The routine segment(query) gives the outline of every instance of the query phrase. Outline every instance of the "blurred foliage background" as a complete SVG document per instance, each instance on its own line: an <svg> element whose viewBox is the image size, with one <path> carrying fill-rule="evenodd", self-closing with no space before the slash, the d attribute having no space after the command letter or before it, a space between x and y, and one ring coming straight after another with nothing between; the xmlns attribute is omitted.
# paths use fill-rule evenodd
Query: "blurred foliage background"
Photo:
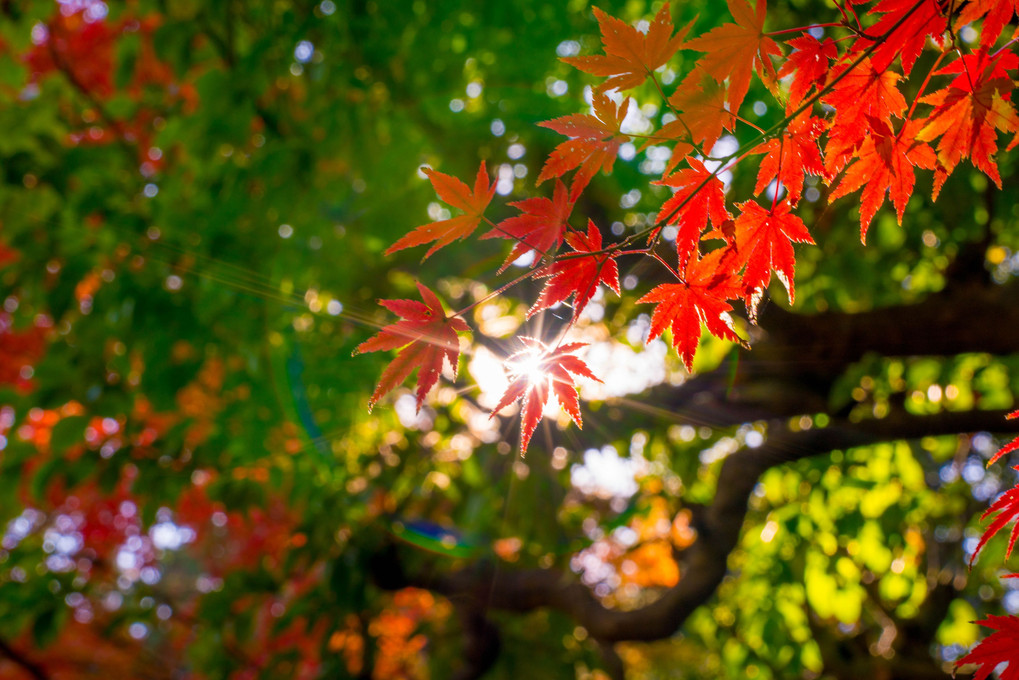
<svg viewBox="0 0 1019 680"><path fill-rule="evenodd" d="M763 416L715 420L661 398L688 379L661 339L644 346L648 317L632 303L653 282L654 272L623 262L624 298L597 298L581 324L606 387L585 386L585 429L539 428L526 460L517 458L514 414L487 416L502 385L497 357L513 351L513 334L543 332L523 319L538 289L529 283L471 313L475 345L455 386L445 380L419 415L403 390L368 413L365 404L388 357L350 353L388 319L374 300L412 297L419 279L459 309L499 286L505 243L476 240L419 263L417 251L382 257L393 240L442 213L420 165L470 179L483 158L499 181L493 221L513 214L505 202L540 194L533 181L558 137L535 123L583 109L586 78L556 59L598 48L597 28L588 3L325 0L314 2L10 0L0 3L0 523L0 676L14 678L313 678L445 678L463 670L466 644L477 622L440 594L378 582L395 552L408 572L437 574L479 563L499 571L558 568L585 583L605 606L628 610L651 602L684 577L683 550L696 540L696 507L711 504L723 459L766 442L771 424ZM1005 464L983 470L1000 441L982 428L842 449L768 470L757 483L726 580L675 636L657 642L599 645L570 616L551 610L483 612L502 643L486 678L568 678L700 678L940 677L980 634L971 621L988 612L1019 611L1015 581L999 581L1005 544L996 540L972 572L964 564L980 533L977 515L1016 476ZM797 314L848 314L922 301L958 284L1006 290L1019 266L1019 194L995 189L968 165L955 172L935 206L919 188L901 228L889 209L878 214L866 247L860 246L852 200L829 206L815 182L800 212L819 245L798 249ZM1019 375L1016 356L965 338L1014 331L987 317L984 329L961 326L958 352L865 353L845 365L816 408L780 417L784 427L798 432L844 420L1010 408ZM597 177L576 212L617 235L646 224L669 192L647 182L662 157L630 146L609 177ZM828 3L799 0L770 7L769 26L780 28L837 20ZM746 354L706 339L697 371L736 375ZM703 31L729 19L723 4L672 6L675 21ZM759 401L784 401L788 384L748 377L740 387ZM767 128L783 113L762 87L750 93L754 121ZM608 13L633 21L649 17L658 3L599 1ZM791 315L781 293L763 314L762 336ZM748 199L756 173L736 171L728 196ZM654 91L635 91L644 117L661 120ZM1016 156L998 158L1006 186L1014 186ZM678 57L661 78L670 83L691 66Z"/></svg>

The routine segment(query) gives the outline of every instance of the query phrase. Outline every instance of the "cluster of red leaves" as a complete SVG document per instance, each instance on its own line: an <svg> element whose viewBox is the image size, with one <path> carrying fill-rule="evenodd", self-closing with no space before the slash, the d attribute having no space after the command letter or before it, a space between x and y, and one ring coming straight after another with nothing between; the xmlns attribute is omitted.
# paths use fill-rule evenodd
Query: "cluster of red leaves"
<svg viewBox="0 0 1019 680"><path fill-rule="evenodd" d="M25 55L25 60L32 74L36 79L50 73L61 71L66 72L74 85L98 97L107 98L114 93L115 48L120 31L104 18L94 18L82 8L79 12L65 13L57 10L35 38L35 47Z"/></svg>
<svg viewBox="0 0 1019 680"><path fill-rule="evenodd" d="M676 32L666 4L642 31L595 8L605 54L565 57L563 61L604 80L593 88L590 112L567 115L539 124L566 137L547 157L536 184L556 179L552 198L534 197L508 204L520 213L496 224L485 217L495 190L483 162L472 190L457 179L430 169L424 170L440 198L463 214L418 227L395 243L386 253L431 242L425 257L473 232L483 219L493 227L481 238L506 238L514 243L499 273L522 256L533 252L531 279L547 279L527 318L573 298L571 328L601 282L619 294L619 256L644 255L665 266L677 281L656 286L636 302L654 304L649 340L669 331L674 348L690 371L703 329L727 341L742 342L732 318L732 301L742 300L751 324L774 272L794 302L794 243L814 243L805 223L793 213L810 174L829 186L829 201L860 192L861 241L887 196L900 222L916 185L915 168L933 171L933 197L964 158L1002 186L995 160L998 131L1019 134L1019 117L1010 99L1014 82L1007 72L1019 68L1012 42L994 52L993 46L1016 11L1016 0L985 0L965 2L956 22L984 21L979 47L966 54L951 31L945 5L934 0L881 0L868 9L872 24L864 29L852 1L843 16L852 41L819 40L805 28L773 34L765 32L766 0L727 0L733 21L691 38L693 23ZM598 172L611 172L621 145L642 138L642 150L653 144L671 146L671 155L657 184L674 190L661 206L654 224L638 233L647 237L646 248L630 250L637 234L610 244L590 219L585 233L568 222L579 197ZM404 318L357 348L361 352L400 348L372 395L370 406L418 369L418 407L437 380L446 360L456 372L458 333L468 329L457 313L448 317L432 292L418 284L427 304L389 299L381 303ZM516 374L496 411L522 397L521 447L525 450L549 395L554 392L574 421L580 422L572 378L541 341L525 339L525 352L537 351L549 372L548 381ZM787 119L727 158L704 163L721 135L741 123L739 112L755 74L786 109ZM634 136L623 125L635 101L621 93L650 81L666 100L671 118L650 134ZM754 193L771 192L770 207L751 200L729 204L719 173L760 155ZM668 97L656 75L681 50L703 53ZM909 107L900 84L909 77L922 50L929 45L941 52ZM675 267L659 252L667 226L674 229ZM953 78L945 86L923 95L944 77ZM787 35L790 54L775 38Z"/></svg>
<svg viewBox="0 0 1019 680"><path fill-rule="evenodd" d="M118 552L132 536L141 538L136 552L142 559L136 565L137 570L155 559L151 543L145 534L136 511L138 504L132 490L137 471L133 465L125 465L113 489L103 489L95 477L71 480L61 472L61 463L74 461L85 455L109 455L125 446L132 449L152 440L162 422L131 414L132 432L125 432L127 418L89 418L82 430L82 439L55 450L52 445L54 430L63 420L84 417L85 407L75 400L54 409L33 408L26 413L15 433L18 439L33 446L36 454L26 458L22 465L18 494L21 505L48 513L50 517L64 517L61 532L74 534L81 540L73 555L77 571L86 577L97 570L107 575L113 572ZM51 467L50 478L40 498L32 482L45 466Z"/></svg>
<svg viewBox="0 0 1019 680"><path fill-rule="evenodd" d="M15 329L12 317L4 312L0 312L0 385L12 385L20 391L27 392L31 390L33 385L31 370L34 365L43 355L45 351L46 336L50 327L48 322L40 320L26 329Z"/></svg>
<svg viewBox="0 0 1019 680"><path fill-rule="evenodd" d="M310 618L303 614L294 614L281 622L280 617L292 604L310 596L313 590L321 585L325 569L321 563L311 568L290 573L282 588L272 593L250 592L231 602L231 610L238 615L252 614L251 630L242 637L229 630L223 632L224 642L243 662L242 667L231 674L232 680L257 680L280 672L280 667L275 665L282 658L289 658L293 665L287 664L287 677L297 680L311 680L322 676L322 669L325 637L329 623L324 617Z"/></svg>
<svg viewBox="0 0 1019 680"><path fill-rule="evenodd" d="M218 577L256 564L270 569L279 568L291 549L303 546L308 537L297 530L298 522L297 514L281 496L270 495L263 507L251 507L240 510L231 510L223 503L210 497L209 486L218 479L214 471L202 470L193 476L193 483L181 493L174 508L174 522L194 531L194 540L190 551L199 561L208 574Z"/></svg>
<svg viewBox="0 0 1019 680"><path fill-rule="evenodd" d="M88 120L82 119L80 130L70 133L68 141L72 144L93 145L123 142L136 147L139 159L147 174L155 173L165 161L161 155L154 156L149 153L154 132L153 126L160 113L160 108L181 105L191 109L197 101L197 91L192 84L178 82L168 64L157 57L152 36L162 21L158 15L136 16L127 13L114 20L105 14L95 15L92 5L83 4L74 11L66 11L66 6L55 4L53 15L33 33L33 47L23 55L32 83L39 83L49 77L62 76L98 110L98 118L92 113ZM116 81L118 45L126 35L137 35L139 45L130 79L119 90ZM103 104L118 94L127 94L133 101L146 101L135 109L128 118L113 118ZM153 100L142 96L147 90L159 94Z"/></svg>

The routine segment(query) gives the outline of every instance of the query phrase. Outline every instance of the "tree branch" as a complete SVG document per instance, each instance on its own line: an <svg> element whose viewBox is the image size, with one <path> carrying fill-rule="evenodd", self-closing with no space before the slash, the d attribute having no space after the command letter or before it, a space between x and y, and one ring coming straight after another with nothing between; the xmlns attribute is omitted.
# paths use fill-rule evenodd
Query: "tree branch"
<svg viewBox="0 0 1019 680"><path fill-rule="evenodd" d="M652 604L625 612L604 607L571 573L550 569L509 570L486 561L453 571L406 574L391 565L395 552L390 552L385 574L376 574L376 583L387 589L414 586L432 590L459 602L475 602L476 606L519 612L546 607L561 611L583 626L595 640L603 644L629 640L648 641L672 636L695 609L709 600L726 574L727 557L737 545L750 496L762 473L773 467L830 452L885 441L980 430L1019 431L1019 421L1005 421L1006 411L945 412L922 416L897 411L887 417L855 423L839 421L826 428L795 432L783 429L772 433L760 447L738 451L723 461L715 497L704 513L702 531L690 549L681 580Z"/></svg>
<svg viewBox="0 0 1019 680"><path fill-rule="evenodd" d="M650 389L645 400L669 412L712 426L728 426L750 421L829 411L831 388L847 369L870 353L890 357L919 356L948 356L964 353L984 352L997 355L1016 354L1015 339L1000 329L1019 327L1019 281L1004 286L990 285L985 287L959 286L930 295L918 303L888 307L857 313L832 312L810 315L790 312L773 305L766 310L762 336L749 352L740 352L734 373L728 364L691 378L679 386L663 385Z"/></svg>

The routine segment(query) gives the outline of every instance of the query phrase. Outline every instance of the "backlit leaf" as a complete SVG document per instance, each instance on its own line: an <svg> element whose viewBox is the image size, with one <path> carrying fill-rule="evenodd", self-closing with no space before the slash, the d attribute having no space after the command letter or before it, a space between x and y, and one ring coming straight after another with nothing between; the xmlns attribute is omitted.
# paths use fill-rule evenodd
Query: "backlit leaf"
<svg viewBox="0 0 1019 680"><path fill-rule="evenodd" d="M417 368L418 372L417 409L421 407L428 392L437 382L442 370L444 358L456 374L459 352L459 343L457 332L469 331L467 324L459 317L447 317L437 296L423 284L417 283L418 288L424 302L403 299L397 300L379 300L380 304L404 319L385 327L377 334L357 347L354 354L396 349L401 348L395 359L386 367L374 392L369 401L369 410L385 394L399 385Z"/></svg>
<svg viewBox="0 0 1019 680"><path fill-rule="evenodd" d="M550 393L554 393L559 403L579 428L583 426L574 376L580 376L601 382L590 370L584 361L573 354L587 345L583 343L570 343L551 348L535 338L521 337L521 341L526 345L524 349L508 358L507 365L511 373L511 382L491 413L492 418L504 408L522 398L521 415L521 454L525 454L532 435L541 418Z"/></svg>
<svg viewBox="0 0 1019 680"><path fill-rule="evenodd" d="M427 175L439 197L445 202L465 213L458 216L420 226L401 238L386 250L386 256L405 248L435 242L425 255L425 259L454 240L466 238L473 232L483 218L484 212L494 195L496 183L489 184L489 178L484 161L482 161L476 179L473 191L465 184L455 177L427 168L422 171Z"/></svg>
<svg viewBox="0 0 1019 680"><path fill-rule="evenodd" d="M567 221L574 205L568 198L567 189L561 181L557 180L553 198L536 197L510 203L509 205L520 210L522 214L503 220L492 230L482 235L480 239L503 238L516 240L511 252L499 270L500 273L521 256L533 250L537 252L535 263L540 262L540 258L550 254L561 245L565 233L569 226Z"/></svg>
<svg viewBox="0 0 1019 680"><path fill-rule="evenodd" d="M684 267L691 253L696 250L702 234L710 222L719 229L725 221L732 218L725 207L724 189L720 179L708 172L702 162L692 158L687 160L691 168L679 171L656 183L677 189L674 194L663 204L656 219L657 224L673 224L678 226L676 242L680 268Z"/></svg>
<svg viewBox="0 0 1019 680"><path fill-rule="evenodd" d="M699 342L702 324L715 336L734 342L742 342L733 328L730 312L732 308L727 300L740 298L742 290L733 270L733 252L728 248L714 250L701 258L696 251L688 260L680 283L658 285L636 303L658 303L653 312L647 341L659 336L667 329L671 331L673 345L688 371L692 371L693 361Z"/></svg>
<svg viewBox="0 0 1019 680"><path fill-rule="evenodd" d="M729 9L736 23L722 25L689 42L686 47L707 53L698 61L698 66L710 74L719 82L729 81L727 100L730 111L737 112L748 90L754 70L764 79L764 70L768 71L773 78L776 74L769 55L781 56L781 51L776 42L765 35L763 28L766 12L766 0L756 0L756 5L752 7L746 0L727 0Z"/></svg>
<svg viewBox="0 0 1019 680"><path fill-rule="evenodd" d="M861 241L865 242L869 225L877 210L884 201L887 192L896 210L897 217L900 225L909 198L912 194L915 182L914 167L934 169L937 160L933 150L924 142L917 139L917 134L923 123L919 121L907 121L897 135L882 121L871 119L870 133L863 143L857 155L858 159L847 170L841 181L835 185L830 195L831 201L863 188L860 211Z"/></svg>
<svg viewBox="0 0 1019 680"><path fill-rule="evenodd" d="M958 74L949 86L923 98L923 102L936 106L923 127L917 134L918 139L928 142L940 137L937 148L938 158L950 174L962 158L969 157L975 166L988 175L1001 188L1001 177L993 157L997 150L997 131L1019 133L1019 116L1009 100L1014 84L1005 71L1019 67L1019 56L1006 52L996 57L989 56L985 49L975 54L968 54L935 73L935 75Z"/></svg>
<svg viewBox="0 0 1019 680"><path fill-rule="evenodd" d="M539 272L537 276L549 278L539 297L527 314L528 318L539 312L567 299L570 295L574 295L573 315L576 319L586 306L595 292L599 283L603 283L618 295L620 291L618 275L618 267L613 253L601 253L587 256L566 257L553 263ZM566 240L576 253L590 253L602 250L602 235L593 222L589 221L587 234L574 232L567 235Z"/></svg>
<svg viewBox="0 0 1019 680"><path fill-rule="evenodd" d="M668 2L661 7L646 33L642 33L627 23L608 15L597 7L592 9L599 23L605 55L565 57L561 60L585 72L598 76L608 76L607 80L597 88L602 91L614 89L624 90L638 86L656 69L663 65L682 47L684 39L691 26L687 26L674 35Z"/></svg>
<svg viewBox="0 0 1019 680"><path fill-rule="evenodd" d="M558 145L548 157L537 180L538 185L549 179L561 176L575 168L579 168L571 186L570 200L574 202L593 177L600 171L611 172L620 145L630 137L619 132L630 106L630 99L626 99L618 106L604 94L595 91L593 95L594 114L571 114L538 124L571 138Z"/></svg>
<svg viewBox="0 0 1019 680"><path fill-rule="evenodd" d="M802 220L791 212L788 202L784 200L775 204L770 210L766 210L752 200L736 205L741 211L735 222L736 240L740 266L747 265L743 277L744 295L751 321L756 321L756 307L764 290L770 282L773 270L788 290L790 303L794 302L794 269L795 263L792 242L814 243Z"/></svg>

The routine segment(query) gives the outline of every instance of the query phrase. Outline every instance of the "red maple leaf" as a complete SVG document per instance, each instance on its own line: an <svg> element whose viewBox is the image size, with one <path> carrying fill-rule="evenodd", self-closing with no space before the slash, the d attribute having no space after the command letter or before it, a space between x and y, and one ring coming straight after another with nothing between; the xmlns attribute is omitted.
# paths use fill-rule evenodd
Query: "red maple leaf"
<svg viewBox="0 0 1019 680"><path fill-rule="evenodd" d="M925 97L920 101L936 106L916 137L927 142L941 136L937 149L938 158L948 173L952 172L961 159L968 156L975 166L987 174L1001 188L1001 179L993 156L997 151L997 130L1012 132L1019 131L1019 117L1009 100L1014 84L1005 71L1019 67L1019 56L1007 51L996 57L989 56L986 50L966 55L936 72L935 75L958 74L949 86Z"/></svg>
<svg viewBox="0 0 1019 680"><path fill-rule="evenodd" d="M831 191L830 200L834 200L863 188L860 211L861 239L865 244L867 230L874 215L885 199L886 192L890 195L900 225L909 198L912 194L915 183L914 167L934 170L937 160L934 151L925 142L917 140L917 135L924 121L907 121L898 134L893 133L889 126L882 121L870 119L870 135L864 141L858 153L858 160L850 166L841 180Z"/></svg>
<svg viewBox="0 0 1019 680"><path fill-rule="evenodd" d="M692 24L673 35L673 24L667 2L661 8L645 34L628 24L605 13L597 7L592 9L599 23L605 55L566 57L560 59L582 71L598 76L609 76L597 89L601 91L613 89L623 90L639 86L656 69L663 65L683 46L683 42Z"/></svg>
<svg viewBox="0 0 1019 680"><path fill-rule="evenodd" d="M982 521L995 513L999 513L987 527L970 559L970 566L974 563L980 551L992 537L1004 528L1014 519L1019 516L1019 484L1002 494L994 502L981 516ZM1011 530L1006 556L1006 560L1010 555L1019 537L1019 524L1015 524ZM1019 470L1019 465L1013 469Z"/></svg>
<svg viewBox="0 0 1019 680"><path fill-rule="evenodd" d="M707 53L697 62L698 66L708 72L720 83L729 80L727 101L731 112L737 112L748 90L755 69L763 81L767 78L762 69L768 69L773 80L776 74L768 55L782 56L782 52L776 42L765 35L763 28L766 12L766 0L757 0L754 8L745 0L727 0L729 9L736 23L719 26L687 43L688 48Z"/></svg>
<svg viewBox="0 0 1019 680"><path fill-rule="evenodd" d="M653 312L647 341L659 336L668 328L671 332L673 345L688 371L692 371L693 360L699 343L702 324L715 336L735 342L742 342L734 330L729 312L733 309L727 300L740 298L742 290L733 268L733 252L729 247L712 251L701 258L696 250L686 264L680 284L660 284L636 302L659 304Z"/></svg>
<svg viewBox="0 0 1019 680"><path fill-rule="evenodd" d="M790 212L789 202L785 200L775 203L771 210L766 210L752 200L736 205L742 211L735 221L736 240L739 266L747 265L743 277L744 296L751 321L756 322L756 307L770 281L772 269L787 289L791 305L794 301L794 272L795 260L792 242L814 243L802 220Z"/></svg>
<svg viewBox="0 0 1019 680"><path fill-rule="evenodd" d="M809 111L804 111L792 121L779 138L769 140L755 150L767 154L761 163L754 192L759 195L767 186L772 179L776 180L788 191L790 204L795 205L800 198L806 173L819 176L825 174L823 163L817 143L817 138L826 130L826 122L820 118L811 117Z"/></svg>
<svg viewBox="0 0 1019 680"><path fill-rule="evenodd" d="M562 242L564 234L569 227L568 219L573 207L564 184L557 179L553 198L536 197L510 203L509 205L520 210L522 214L508 218L499 223L496 228L482 235L480 239L500 238L515 239L516 242L509 255L498 271L502 272L514 261L521 256L533 250L540 256L550 255ZM536 257L535 262L541 261Z"/></svg>
<svg viewBox="0 0 1019 680"><path fill-rule="evenodd" d="M403 249L431 242L436 242L425 254L425 258L457 239L466 238L475 230L482 219L484 212L494 195L496 183L489 184L489 177L484 161L482 161L476 179L473 191L458 178L427 168L422 171L427 175L439 197L445 202L453 207L463 211L462 215L420 226L402 237L385 251L386 256Z"/></svg>
<svg viewBox="0 0 1019 680"><path fill-rule="evenodd" d="M835 117L838 124L847 125L862 123L865 116L870 116L889 123L894 115L901 117L906 108L906 100L895 84L902 80L902 75L892 70L876 68L870 59L865 59L850 71L850 64L845 62L836 66L832 73L833 79L840 79L831 90L821 98L822 102L836 109Z"/></svg>
<svg viewBox="0 0 1019 680"><path fill-rule="evenodd" d="M864 139L870 127L870 119L877 119L890 126L892 116L901 117L906 109L906 101L896 85L902 76L890 70L878 71L869 59L864 59L858 66L847 73L848 64L837 65L832 77L840 78L829 93L822 97L823 102L835 108L825 152L825 169L829 176L833 176L841 170Z"/></svg>
<svg viewBox="0 0 1019 680"><path fill-rule="evenodd" d="M906 108L906 100L895 85L903 76L891 70L878 70L870 59L865 59L846 74L850 64L844 63L834 67L832 78L840 78L831 91L822 97L823 102L835 108L835 120L838 125L849 126L862 123L867 115L890 124L891 116L901 117Z"/></svg>
<svg viewBox="0 0 1019 680"><path fill-rule="evenodd" d="M618 106L603 93L594 92L592 102L594 114L571 114L538 124L572 138L559 144L548 157L535 184L539 184L550 178L559 177L575 168L579 168L571 186L570 200L575 201L591 179L600 171L611 172L620 145L630 137L620 133L619 129L628 112L631 100L627 98Z"/></svg>
<svg viewBox="0 0 1019 680"><path fill-rule="evenodd" d="M120 28L104 18L91 22L84 11L58 12L44 25L45 31L41 40L26 53L25 58L33 78L50 72L63 70L76 86L99 99L106 99L114 93L115 60Z"/></svg>
<svg viewBox="0 0 1019 680"><path fill-rule="evenodd" d="M988 466L1002 457L1012 452L1019 450L1019 437L1017 437L1004 446L988 461ZM1008 419L1014 419L1019 418L1019 409L1005 416Z"/></svg>
<svg viewBox="0 0 1019 680"><path fill-rule="evenodd" d="M672 108L678 112L676 119L666 124L655 134L655 138L680 139L700 148L705 154L710 151L725 129L732 130L735 124L736 116L726 108L725 89L710 75L698 67L688 74L668 100ZM665 173L671 172L693 146L675 148Z"/></svg>
<svg viewBox="0 0 1019 680"><path fill-rule="evenodd" d="M357 347L354 354L402 348L394 359L385 369L376 388L369 401L369 412L380 398L403 382L414 370L418 370L417 409L421 407L428 392L437 382L442 370L444 358L449 364L456 376L459 352L458 331L463 332L470 330L467 324L458 317L446 317L439 298L421 283L416 283L424 303L405 299L378 301L381 305L400 316L403 320L385 327L377 334Z"/></svg>
<svg viewBox="0 0 1019 680"><path fill-rule="evenodd" d="M875 24L867 29L867 34L874 38L883 38L872 54L875 69L886 70L896 57L900 57L904 73L908 76L928 37L932 38L941 47L944 43L942 36L947 27L947 19L943 14L937 0L925 0L918 5L916 0L881 0L868 13L883 15ZM858 39L852 48L859 51L873 46L875 41L866 36Z"/></svg>
<svg viewBox="0 0 1019 680"><path fill-rule="evenodd" d="M986 48L994 44L1004 28L1015 14L1019 12L1019 0L969 0L963 7L955 24L961 26L971 23L984 16L981 32L980 46Z"/></svg>
<svg viewBox="0 0 1019 680"><path fill-rule="evenodd" d="M1019 680L1019 657L1016 652L1019 647L1019 617L990 614L986 619L975 621L978 624L992 629L996 631L983 640L966 655L957 661L955 665L956 670L967 664L975 664L979 666L974 675L974 680L986 680L1001 663L1008 663L999 676L1000 680Z"/></svg>
<svg viewBox="0 0 1019 680"><path fill-rule="evenodd" d="M511 373L511 382L489 417L494 417L499 411L522 398L521 417L521 455L525 453L534 430L541 418L550 393L554 393L562 407L578 426L582 428L582 422L577 391L573 376L583 376L602 383L590 370L584 361L572 354L585 346L585 343L570 343L551 349L539 340L528 337L520 337L526 347L506 360Z"/></svg>
<svg viewBox="0 0 1019 680"><path fill-rule="evenodd" d="M826 38L823 43L810 35L803 36L789 40L787 44L796 49L780 69L777 74L780 79L792 75L792 80L789 90L789 99L787 110L792 110L802 101L811 87L822 88L830 70L830 60L837 58L837 48L832 38Z"/></svg>
<svg viewBox="0 0 1019 680"><path fill-rule="evenodd" d="M717 228L732 217L725 208L724 186L717 177L709 173L701 161L691 158L687 158L690 169L684 169L662 180L654 183L676 188L675 193L663 205L656 219L656 224L674 224L678 226L676 241L680 269L685 267L687 259L697 248L702 232L707 228L709 220ZM652 236L657 233L657 229L652 232Z"/></svg>
<svg viewBox="0 0 1019 680"><path fill-rule="evenodd" d="M536 276L549 278L538 299L526 314L528 318L539 312L567 299L571 295L575 295L573 306L573 318L577 318L593 296L599 283L603 283L610 288L618 295L620 291L617 264L614 259L615 253L600 253L595 255L566 257L540 270ZM602 250L602 237L599 229L589 219L587 235L580 232L572 232L566 235L566 242L578 253L590 253Z"/></svg>

